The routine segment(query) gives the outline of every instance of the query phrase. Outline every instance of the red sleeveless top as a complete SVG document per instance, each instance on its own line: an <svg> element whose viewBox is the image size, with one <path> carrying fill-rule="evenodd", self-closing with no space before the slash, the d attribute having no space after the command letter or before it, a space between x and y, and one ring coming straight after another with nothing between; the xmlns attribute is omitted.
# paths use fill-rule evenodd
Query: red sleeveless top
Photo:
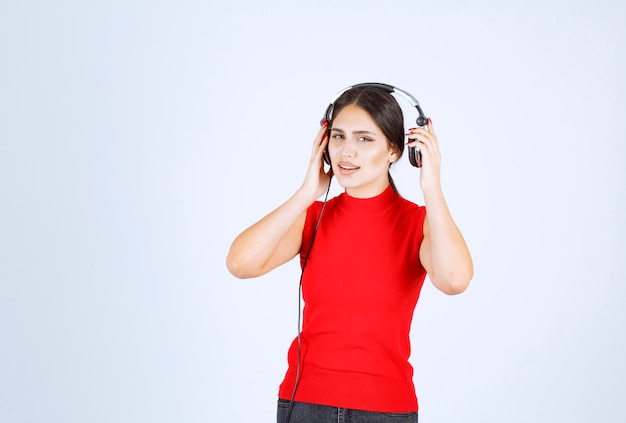
<svg viewBox="0 0 626 423"><path fill-rule="evenodd" d="M402 198L389 187L381 195L367 199L357 199L344 193L328 201L322 216L311 253L305 268L302 284L304 303L301 343L301 373L295 400L330 406L380 412L410 412L419 410L412 379L414 370L408 361L410 353L409 333L413 314L426 274L419 260L419 250L423 236L423 225L426 209ZM288 355L289 368L279 390L279 398L291 399L295 380L298 356L296 339L291 345ZM323 203L314 202L307 211L300 256L303 263Z"/></svg>

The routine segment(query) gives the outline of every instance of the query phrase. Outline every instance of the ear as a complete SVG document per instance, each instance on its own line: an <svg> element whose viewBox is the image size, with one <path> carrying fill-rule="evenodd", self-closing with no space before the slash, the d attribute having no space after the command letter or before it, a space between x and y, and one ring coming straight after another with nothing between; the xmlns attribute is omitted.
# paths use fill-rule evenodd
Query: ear
<svg viewBox="0 0 626 423"><path fill-rule="evenodd" d="M393 163L399 159L400 155L400 154L397 148L393 148L389 149L389 154L388 159L390 164Z"/></svg>

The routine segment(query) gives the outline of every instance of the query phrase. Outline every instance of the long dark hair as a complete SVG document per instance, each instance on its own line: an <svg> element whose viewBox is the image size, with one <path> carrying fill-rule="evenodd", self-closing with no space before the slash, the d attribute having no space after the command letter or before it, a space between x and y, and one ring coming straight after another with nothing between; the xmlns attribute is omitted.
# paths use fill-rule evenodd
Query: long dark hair
<svg viewBox="0 0 626 423"><path fill-rule="evenodd" d="M361 86L352 88L344 92L334 103L329 128L332 127L332 121L334 117L338 115L341 110L347 106L354 105L366 111L381 130L386 138L389 147L393 149L397 150L400 159L404 150L404 119L402 110L394 97L389 93L379 88L368 86ZM398 192L390 173L388 172L389 183L394 191Z"/></svg>

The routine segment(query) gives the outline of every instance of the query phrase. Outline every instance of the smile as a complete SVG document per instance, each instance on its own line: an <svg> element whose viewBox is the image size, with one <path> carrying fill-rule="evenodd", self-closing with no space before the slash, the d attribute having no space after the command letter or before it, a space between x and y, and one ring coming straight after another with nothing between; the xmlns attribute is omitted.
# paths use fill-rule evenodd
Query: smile
<svg viewBox="0 0 626 423"><path fill-rule="evenodd" d="M356 172L360 169L360 167L348 162L339 162L338 165L338 172L344 175L350 175Z"/></svg>

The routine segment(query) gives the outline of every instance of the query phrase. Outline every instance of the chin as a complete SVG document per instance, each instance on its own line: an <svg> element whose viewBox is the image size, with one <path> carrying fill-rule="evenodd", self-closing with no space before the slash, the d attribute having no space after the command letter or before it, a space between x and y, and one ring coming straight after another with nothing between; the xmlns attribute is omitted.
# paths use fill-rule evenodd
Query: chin
<svg viewBox="0 0 626 423"><path fill-rule="evenodd" d="M352 189L360 187L361 185L350 179L342 175L339 175L335 174L334 176L340 186L345 189Z"/></svg>

